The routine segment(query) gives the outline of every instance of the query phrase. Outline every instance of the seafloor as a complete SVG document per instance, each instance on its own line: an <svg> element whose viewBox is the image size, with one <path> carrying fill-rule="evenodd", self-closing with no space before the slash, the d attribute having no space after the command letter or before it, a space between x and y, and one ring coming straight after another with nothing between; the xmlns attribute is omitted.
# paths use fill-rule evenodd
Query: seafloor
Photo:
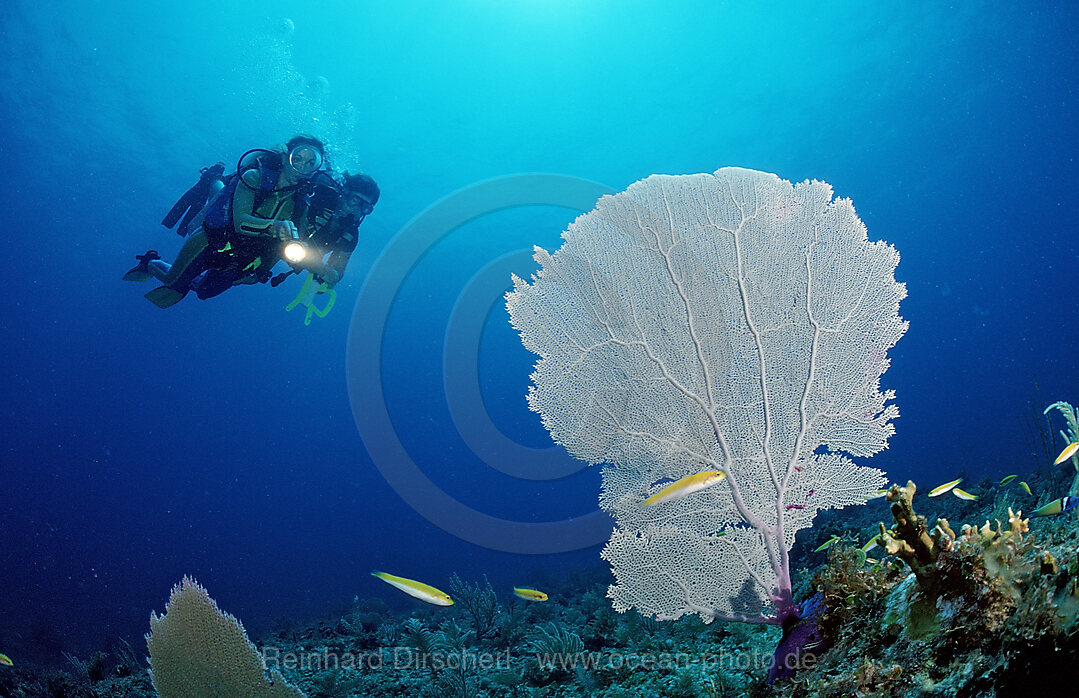
<svg viewBox="0 0 1079 698"><path fill-rule="evenodd" d="M539 603L520 600L479 580L453 579L446 589L458 602L450 609L416 603L408 615L394 614L381 598L358 599L330 617L303 625L281 620L271 632L253 639L269 665L284 673L276 687L260 682L242 695L277 695L286 679L312 698L410 696L515 698L529 696L573 697L862 696L1000 696L1073 694L1079 673L1079 524L1076 510L1057 516L1029 517L1029 512L1074 487L1070 465L1024 475L1030 495L1014 480L1004 484L985 479L963 485L980 499L935 498L900 486L866 506L822 514L797 546L798 599L822 592L827 609L818 626L826 639L791 678L766 685L767 668L782 631L779 627L701 622L696 616L662 623L636 614L615 614L605 596L608 572L600 566L573 576L547 579L542 586L550 600ZM122 644L85 659L70 657L64 667L38 667L13 658L14 666L0 666L0 696L132 697L156 695L143 658L147 648ZM884 522L890 528L883 547L860 550ZM825 552L807 553L835 536L840 539ZM920 525L918 515L934 514Z"/></svg>

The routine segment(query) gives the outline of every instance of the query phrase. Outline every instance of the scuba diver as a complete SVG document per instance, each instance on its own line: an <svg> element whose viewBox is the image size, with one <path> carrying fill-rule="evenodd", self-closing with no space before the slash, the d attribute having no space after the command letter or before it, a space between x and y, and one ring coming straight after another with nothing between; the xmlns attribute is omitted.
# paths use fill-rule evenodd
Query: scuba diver
<svg viewBox="0 0 1079 698"><path fill-rule="evenodd" d="M218 295L237 283L253 283L269 280L271 267L282 256L284 245L299 238L299 232L293 220L305 221L313 187L312 180L323 168L325 160L324 144L312 136L300 135L288 140L283 151L253 150L241 157L235 174L229 176L221 190L188 222L193 224L201 215L201 225L189 236L172 264L165 262L154 249L136 257L138 264L124 275L124 280L141 281L157 278L163 284L144 295L161 308L170 307L193 290L203 300ZM197 184L176 203L189 212L201 203L192 191L201 187ZM205 191L212 192L212 184Z"/></svg>
<svg viewBox="0 0 1079 698"><path fill-rule="evenodd" d="M320 172L313 180L313 188L306 219L298 219L302 231L299 238L286 244L282 256L292 268L273 277L270 282L275 287L293 274L306 273L306 277L296 297L284 308L287 312L302 306L305 310L304 325L310 325L313 316L324 317L333 309L336 298L334 287L341 279L351 255L357 244L359 226L372 211L379 198L379 188L370 176L363 174L351 175L344 173L340 182L328 172ZM236 283L251 283L261 280L247 278Z"/></svg>
<svg viewBox="0 0 1079 698"><path fill-rule="evenodd" d="M342 278L351 255L358 243L358 228L372 211L380 196L380 190L374 179L365 174L343 174L339 183L329 172L322 171L313 180L313 191L298 240L304 249L285 254L285 259L293 269L274 276L270 285L277 286L290 275L307 271L323 289L332 289Z"/></svg>

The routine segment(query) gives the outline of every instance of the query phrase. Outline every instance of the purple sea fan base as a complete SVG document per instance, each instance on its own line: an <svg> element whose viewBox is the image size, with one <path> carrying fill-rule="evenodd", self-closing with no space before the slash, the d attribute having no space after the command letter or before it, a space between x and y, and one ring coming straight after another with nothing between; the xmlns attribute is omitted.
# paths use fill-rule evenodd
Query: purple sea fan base
<svg viewBox="0 0 1079 698"><path fill-rule="evenodd" d="M829 648L817 623L824 609L822 593L817 593L800 605L798 614L791 617L784 625L784 634L774 653L769 669L767 680L768 684L793 676L799 668L809 668L815 663L816 657Z"/></svg>

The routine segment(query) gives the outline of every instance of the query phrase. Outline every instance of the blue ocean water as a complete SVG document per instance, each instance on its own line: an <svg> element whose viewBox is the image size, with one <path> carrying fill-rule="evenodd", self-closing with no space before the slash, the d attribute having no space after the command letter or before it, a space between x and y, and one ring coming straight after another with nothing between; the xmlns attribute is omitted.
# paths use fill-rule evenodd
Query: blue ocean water
<svg viewBox="0 0 1079 698"><path fill-rule="evenodd" d="M872 239L887 239L903 256L896 275L910 290L900 312L911 323L884 378L902 413L889 449L869 461L896 481L1003 475L1037 468L1026 427L1035 379L1041 390L1036 406L1079 398L1075 293L1078 70L1073 41L1079 18L1071 3L807 3L540 1L240 3L10 2L0 8L4 182L0 195L9 244L0 262L7 289L1 321L5 359L0 484L0 643L44 655L112 646L118 636L135 642L182 574L195 575L225 608L257 630L282 615L305 619L346 606L353 597L394 594L367 573L377 568L439 584L455 572L474 581L487 574L497 589L560 575L598 560L598 545L546 556L478 546L435 525L388 484L381 471L405 466L374 459L355 422L378 407L355 390L365 282L380 273L401 279L380 341L384 408L411 460L449 498L489 516L525 524L564 521L593 513L600 484L596 468L539 482L496 472L462 432L484 420L527 453L550 446L546 432L524 401L534 357L521 346L501 304L510 271L531 274L531 245L554 249L576 210L547 204L497 210L446 232L406 269L379 267L379 256L414 218L450 194L488 180L538 171L580 178L618 190L650 174L710 172L726 164L765 170L789 180L821 179L852 200ZM330 143L337 166L374 175L384 192L361 237L332 314L305 327L298 312L283 312L299 285L240 287L210 301L187 300L165 311L150 305L120 274L149 246L173 255L181 241L158 222L203 166L283 142L298 132L312 132ZM465 296L481 333L447 350L451 319ZM467 296L477 274L504 257L503 282ZM455 370L477 375L471 386L451 383ZM459 392L470 388L484 399L480 410Z"/></svg>

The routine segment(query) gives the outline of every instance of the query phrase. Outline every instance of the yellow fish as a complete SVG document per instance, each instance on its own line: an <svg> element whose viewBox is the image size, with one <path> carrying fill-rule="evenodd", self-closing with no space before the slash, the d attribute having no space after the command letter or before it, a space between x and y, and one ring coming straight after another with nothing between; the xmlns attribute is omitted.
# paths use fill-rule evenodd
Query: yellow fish
<svg viewBox="0 0 1079 698"><path fill-rule="evenodd" d="M880 489L882 490L876 490L873 494L866 496L866 501L871 500L883 497L888 494L889 490Z"/></svg>
<svg viewBox="0 0 1079 698"><path fill-rule="evenodd" d="M682 478L668 485L643 501L641 506L647 506L677 499L702 490L715 484L726 477L724 472L716 470L693 474Z"/></svg>
<svg viewBox="0 0 1079 698"><path fill-rule="evenodd" d="M531 601L543 602L548 600L548 595L545 593L529 587L513 587L513 593L520 598Z"/></svg>
<svg viewBox="0 0 1079 698"><path fill-rule="evenodd" d="M971 501L975 501L979 499L979 497L956 487L951 490L954 495L959 498L965 500Z"/></svg>
<svg viewBox="0 0 1079 698"><path fill-rule="evenodd" d="M1079 440L1068 445L1059 455L1054 462L1054 465L1058 465L1072 457L1079 449Z"/></svg>
<svg viewBox="0 0 1079 698"><path fill-rule="evenodd" d="M875 547L877 546L880 535L879 533L871 538L865 545L861 546L860 550L867 553Z"/></svg>
<svg viewBox="0 0 1079 698"><path fill-rule="evenodd" d="M0 654L0 665L9 666L13 666L13 662L8 656L4 654Z"/></svg>
<svg viewBox="0 0 1079 698"><path fill-rule="evenodd" d="M1032 495L1031 489L1030 488L1028 484L1024 481L1020 481L1020 487L1025 490L1028 494Z"/></svg>
<svg viewBox="0 0 1079 698"><path fill-rule="evenodd" d="M953 481L940 485L929 492L927 497L936 497L946 493L962 482L962 477Z"/></svg>
<svg viewBox="0 0 1079 698"><path fill-rule="evenodd" d="M834 534L831 538L814 550L813 552L820 552L827 549L831 547L840 540L840 536Z"/></svg>
<svg viewBox="0 0 1079 698"><path fill-rule="evenodd" d="M455 603L449 595L434 587L420 582L374 570L371 574L413 597L431 604L441 606L450 606Z"/></svg>
<svg viewBox="0 0 1079 698"><path fill-rule="evenodd" d="M1000 485L1003 485L1015 479L1018 476L1013 474L1014 475L1011 475L1007 476L1000 481Z"/></svg>

